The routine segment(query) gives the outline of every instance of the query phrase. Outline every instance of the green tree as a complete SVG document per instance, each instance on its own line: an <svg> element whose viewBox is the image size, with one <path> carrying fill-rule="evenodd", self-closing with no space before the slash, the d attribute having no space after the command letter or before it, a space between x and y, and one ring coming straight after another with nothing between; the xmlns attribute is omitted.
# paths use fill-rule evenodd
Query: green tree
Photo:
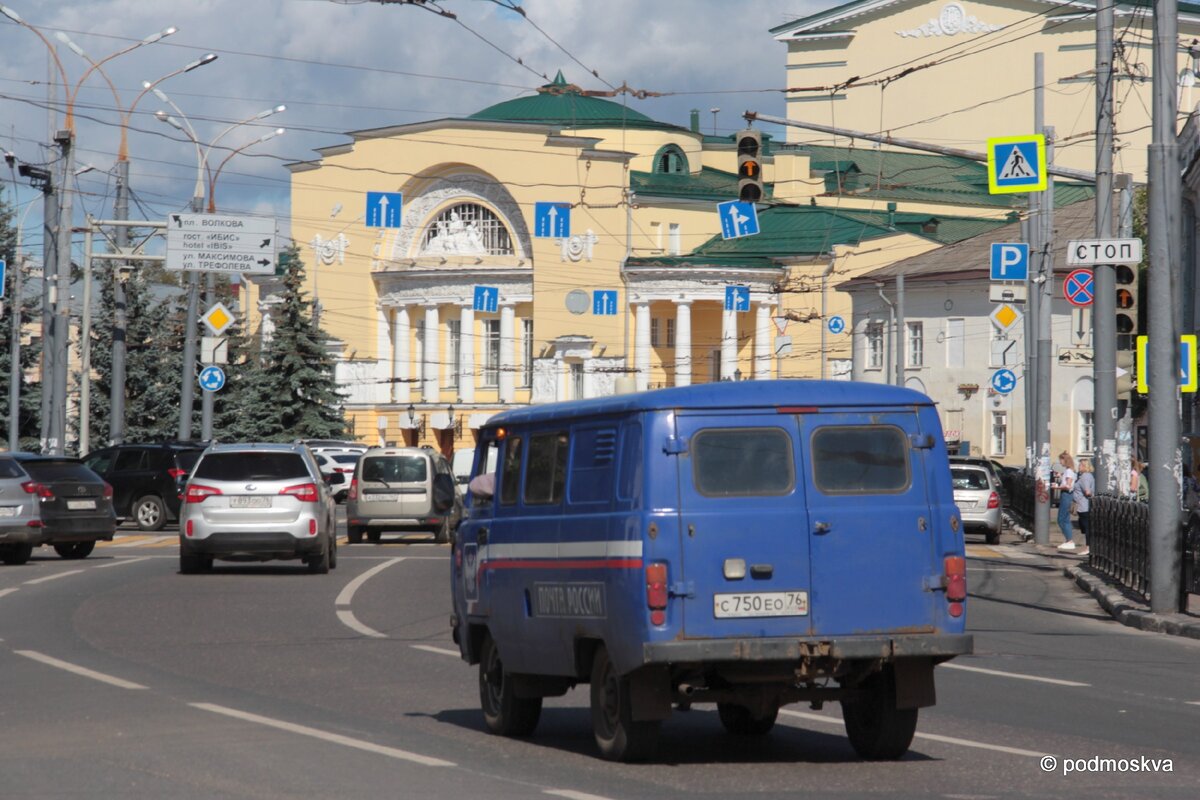
<svg viewBox="0 0 1200 800"><path fill-rule="evenodd" d="M25 325L40 320L40 300L31 289L30 281L26 280L22 290L24 297L19 299L14 296L14 284L17 270L20 266L16 250L16 233L13 210L6 200L0 199L0 258L6 261L4 302L5 312L0 318L0 440L10 449L36 450L38 446L41 390L40 383L32 383L24 377L37 363L40 349L27 342L22 345L20 361L22 366L19 411L19 446L15 447L7 441L8 423L10 418L9 397L11 354L11 327L12 315L19 301Z"/></svg>

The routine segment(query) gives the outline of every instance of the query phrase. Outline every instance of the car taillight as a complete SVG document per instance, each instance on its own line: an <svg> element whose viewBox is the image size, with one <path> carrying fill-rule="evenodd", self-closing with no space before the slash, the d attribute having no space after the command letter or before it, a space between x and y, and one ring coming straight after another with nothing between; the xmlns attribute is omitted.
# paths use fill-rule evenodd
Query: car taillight
<svg viewBox="0 0 1200 800"><path fill-rule="evenodd" d="M178 468L171 468L166 470L171 478L177 480L184 477L188 474L187 470L182 469Z"/></svg>
<svg viewBox="0 0 1200 800"><path fill-rule="evenodd" d="M112 486L105 481L104 486L103 495L104 499L112 499L114 495L114 491Z"/></svg>
<svg viewBox="0 0 1200 800"><path fill-rule="evenodd" d="M990 494L987 505L987 508L991 509L1000 508L1000 498L997 492L993 492Z"/></svg>
<svg viewBox="0 0 1200 800"><path fill-rule="evenodd" d="M189 484L184 494L184 503L198 503L203 502L206 498L223 494L220 489L213 487L197 484Z"/></svg>
<svg viewBox="0 0 1200 800"><path fill-rule="evenodd" d="M963 612L963 603L967 597L966 570L965 558L956 556L944 558L944 581L946 598L949 603L949 612L952 617L960 617Z"/></svg>
<svg viewBox="0 0 1200 800"><path fill-rule="evenodd" d="M55 495L49 486L37 482L29 481L21 484L22 489L29 494L35 494L43 499L54 499Z"/></svg>
<svg viewBox="0 0 1200 800"><path fill-rule="evenodd" d="M317 533L318 529L318 525L316 519L309 519L309 535L314 537Z"/></svg>
<svg viewBox="0 0 1200 800"><path fill-rule="evenodd" d="M646 597L647 605L651 612L651 623L657 626L665 624L665 611L668 600L667 575L667 564L660 562L648 564L645 570L646 578Z"/></svg>
<svg viewBox="0 0 1200 800"><path fill-rule="evenodd" d="M185 535L191 538L194 534L194 530L193 521L189 519L186 521L185 530Z"/></svg>
<svg viewBox="0 0 1200 800"><path fill-rule="evenodd" d="M38 483L31 481L26 481L21 484L21 488L28 494L38 494L40 487Z"/></svg>
<svg viewBox="0 0 1200 800"><path fill-rule="evenodd" d="M317 486L313 483L305 483L284 488L278 493L281 495L290 495L302 502L316 502L318 498Z"/></svg>
<svg viewBox="0 0 1200 800"><path fill-rule="evenodd" d="M358 493L357 478L351 480L350 486L348 490L348 496L347 494L349 500L358 500Z"/></svg>

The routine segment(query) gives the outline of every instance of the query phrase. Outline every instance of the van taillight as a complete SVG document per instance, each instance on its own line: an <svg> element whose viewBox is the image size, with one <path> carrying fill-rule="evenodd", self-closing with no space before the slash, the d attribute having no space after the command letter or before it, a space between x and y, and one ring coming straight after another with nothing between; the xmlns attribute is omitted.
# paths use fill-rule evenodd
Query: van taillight
<svg viewBox="0 0 1200 800"><path fill-rule="evenodd" d="M667 573L667 564L660 562L648 564L645 570L646 578L646 593L647 605L651 612L651 623L657 626L665 624L665 611L668 600Z"/></svg>
<svg viewBox="0 0 1200 800"><path fill-rule="evenodd" d="M355 478L351 480L350 486L348 490L348 499L357 501L358 497L358 492L357 479Z"/></svg>
<svg viewBox="0 0 1200 800"><path fill-rule="evenodd" d="M197 484L189 484L184 494L184 502L189 504L202 502L207 498L213 496L221 495L222 493L218 488Z"/></svg>
<svg viewBox="0 0 1200 800"><path fill-rule="evenodd" d="M944 558L944 581L946 598L949 603L949 612L952 617L960 617L963 612L963 603L967 597L966 570L965 558L956 556Z"/></svg>
<svg viewBox="0 0 1200 800"><path fill-rule="evenodd" d="M993 492L990 494L987 505L987 508L991 509L1000 508L1000 498L997 492Z"/></svg>

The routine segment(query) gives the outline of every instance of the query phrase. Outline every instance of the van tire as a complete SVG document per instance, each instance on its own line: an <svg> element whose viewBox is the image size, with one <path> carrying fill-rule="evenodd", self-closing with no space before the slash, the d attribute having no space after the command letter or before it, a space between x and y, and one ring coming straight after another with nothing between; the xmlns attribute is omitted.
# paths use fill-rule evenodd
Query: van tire
<svg viewBox="0 0 1200 800"><path fill-rule="evenodd" d="M778 714L778 709L773 709L766 715L762 717L755 717L747 707L733 703L718 702L717 706L720 720L728 733L741 736L763 736L769 733L775 725Z"/></svg>
<svg viewBox="0 0 1200 800"><path fill-rule="evenodd" d="M166 521L167 511L162 499L154 495L147 495L138 499L133 505L133 516L139 529L143 531L156 531L162 529Z"/></svg>
<svg viewBox="0 0 1200 800"><path fill-rule="evenodd" d="M16 543L0 547L0 560L7 565L22 565L28 562L32 553L33 545L29 543Z"/></svg>
<svg viewBox="0 0 1200 800"><path fill-rule="evenodd" d="M645 721L634 721L632 717L630 679L618 675L604 645L596 647L591 673L590 699L594 738L603 758L613 761L626 762L645 760L651 756L655 749L661 724L661 720Z"/></svg>
<svg viewBox="0 0 1200 800"><path fill-rule="evenodd" d="M542 698L521 698L516 696L510 675L505 669L498 649L490 635L485 633L480 652L479 671L479 686L481 706L486 726L490 732L501 736L520 737L531 735L537 726L542 708Z"/></svg>
<svg viewBox="0 0 1200 800"><path fill-rule="evenodd" d="M363 538L363 530L360 526L354 525L347 525L347 535L348 543L353 544L361 543Z"/></svg>
<svg viewBox="0 0 1200 800"><path fill-rule="evenodd" d="M895 673L890 666L866 678L860 686L862 693L857 699L841 701L843 718L849 740L856 753L865 760L897 760L906 753L914 736L918 714L917 708L900 709L896 708Z"/></svg>
<svg viewBox="0 0 1200 800"><path fill-rule="evenodd" d="M55 544L53 546L58 555L64 559L73 560L86 558L93 550L95 546L95 540L91 541L86 541Z"/></svg>

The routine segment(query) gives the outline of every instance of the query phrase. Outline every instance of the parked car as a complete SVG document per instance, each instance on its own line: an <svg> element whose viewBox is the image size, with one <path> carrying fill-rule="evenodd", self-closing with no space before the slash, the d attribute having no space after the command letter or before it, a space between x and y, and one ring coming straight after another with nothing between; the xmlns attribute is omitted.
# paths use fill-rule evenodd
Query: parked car
<svg viewBox="0 0 1200 800"><path fill-rule="evenodd" d="M311 572L326 573L337 564L337 543L335 509L331 491L322 478L313 454L301 444L213 444L200 458L186 486L180 521L180 572L192 573L210 569L214 559L234 561L303 560Z"/></svg>
<svg viewBox="0 0 1200 800"><path fill-rule="evenodd" d="M357 464L361 457L362 453L332 455L334 472L339 478L334 481L335 489L335 501L341 503L345 501L348 495L349 486L354 474Z"/></svg>
<svg viewBox="0 0 1200 800"><path fill-rule="evenodd" d="M983 531L988 544L999 543L1002 523L1002 502L999 483L990 470L982 466L956 463L952 459L950 468L954 499L960 513L964 531Z"/></svg>
<svg viewBox="0 0 1200 800"><path fill-rule="evenodd" d="M41 517L38 504L37 485L16 459L7 454L0 454L0 561L6 564L17 565L26 563L30 558L33 548L39 545L41 540Z"/></svg>
<svg viewBox="0 0 1200 800"><path fill-rule="evenodd" d="M22 485L25 492L36 495L40 524L39 545L50 544L61 557L69 559L84 559L92 552L98 540L113 540L117 522L113 504L113 488L79 459L61 456L48 456L25 453L12 453L11 457L29 477L30 481ZM13 554L19 556L24 552L23 546Z"/></svg>
<svg viewBox="0 0 1200 800"><path fill-rule="evenodd" d="M189 443L160 443L156 444L121 444L94 451L84 459L84 463L112 485L114 493L114 506L117 516L122 519L132 518L142 531L160 531L166 523L178 520L182 493L188 475L204 450L204 445Z"/></svg>
<svg viewBox="0 0 1200 800"><path fill-rule="evenodd" d="M368 451L359 461L350 486L347 501L347 527L349 543L359 543L365 533L371 542L379 542L384 531L431 531L439 543L448 542L462 515L463 505L449 462L440 452L426 448L376 448Z"/></svg>
<svg viewBox="0 0 1200 800"><path fill-rule="evenodd" d="M314 454L314 459L327 485L331 487L336 502L341 502L348 488L349 480L337 467L336 463L332 458L322 454Z"/></svg>
<svg viewBox="0 0 1200 800"><path fill-rule="evenodd" d="M981 467L987 470L995 481L1003 506L1008 507L1010 500L1007 489L1004 484L1003 477L1005 473L1013 469L988 458L975 456L950 455L949 459L951 466L962 464Z"/></svg>
<svg viewBox="0 0 1200 800"><path fill-rule="evenodd" d="M310 451L316 454L332 455L349 454L361 455L367 451L369 447L360 443L340 440L316 439L300 440L300 443L308 447Z"/></svg>

